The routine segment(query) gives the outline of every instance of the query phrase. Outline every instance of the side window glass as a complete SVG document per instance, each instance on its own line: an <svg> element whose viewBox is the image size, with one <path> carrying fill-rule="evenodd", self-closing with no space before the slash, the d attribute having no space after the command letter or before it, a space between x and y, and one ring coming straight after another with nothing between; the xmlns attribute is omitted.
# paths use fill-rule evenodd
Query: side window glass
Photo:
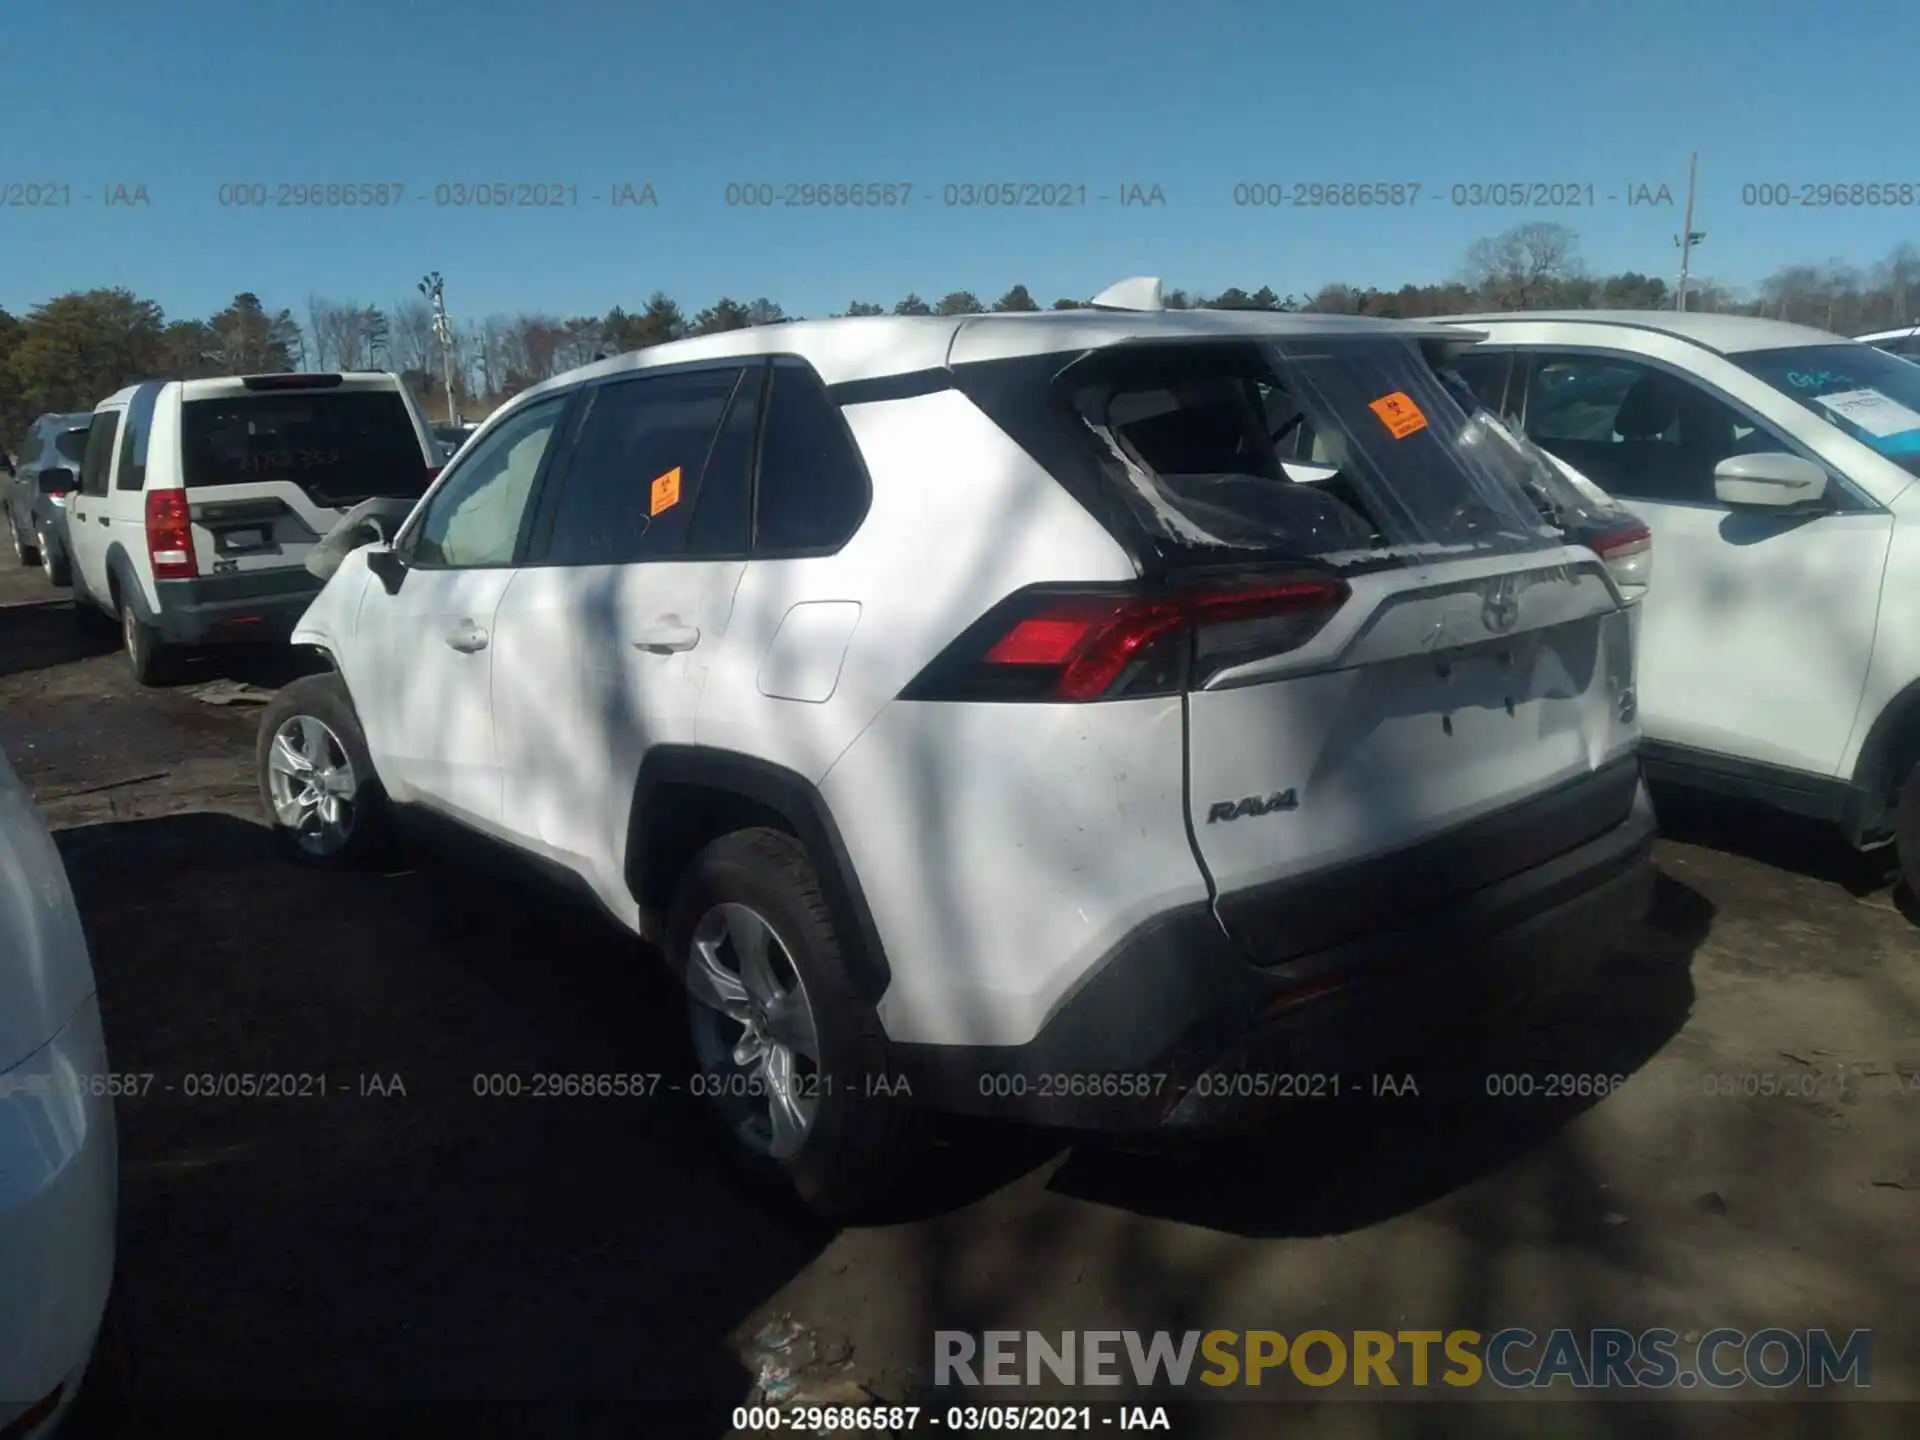
<svg viewBox="0 0 1920 1440"><path fill-rule="evenodd" d="M729 368L624 380L597 387L566 467L546 555L548 563L572 566L620 565L681 555L728 408L742 375L741 369Z"/></svg>
<svg viewBox="0 0 1920 1440"><path fill-rule="evenodd" d="M80 493L87 496L104 496L107 492L107 484L119 428L120 414L116 410L100 413L89 431L79 479Z"/></svg>
<svg viewBox="0 0 1920 1440"><path fill-rule="evenodd" d="M866 470L842 415L811 368L801 364L776 364L773 370L759 466L753 551L756 556L828 552L846 543L865 516L871 494Z"/></svg>
<svg viewBox="0 0 1920 1440"><path fill-rule="evenodd" d="M1619 498L1715 506L1714 471L1719 462L1735 454L1785 448L1784 443L1698 384L1656 367L1607 357L1544 357L1535 373L1529 394L1526 427L1529 436Z"/></svg>
<svg viewBox="0 0 1920 1440"><path fill-rule="evenodd" d="M137 392L128 412L119 465L115 475L114 484L115 490L136 491L143 489L147 462L148 443L158 386Z"/></svg>
<svg viewBox="0 0 1920 1440"><path fill-rule="evenodd" d="M1482 405L1497 415L1502 414L1510 357L1510 353L1475 348L1452 359L1451 366L1469 386Z"/></svg>
<svg viewBox="0 0 1920 1440"><path fill-rule="evenodd" d="M569 397L558 396L534 404L508 419L457 468L434 495L408 539L412 563L423 568L469 568L511 565L535 478Z"/></svg>
<svg viewBox="0 0 1920 1440"><path fill-rule="evenodd" d="M768 368L756 367L743 375L709 457L686 534L684 554L689 557L729 558L746 556L750 544L752 465Z"/></svg>

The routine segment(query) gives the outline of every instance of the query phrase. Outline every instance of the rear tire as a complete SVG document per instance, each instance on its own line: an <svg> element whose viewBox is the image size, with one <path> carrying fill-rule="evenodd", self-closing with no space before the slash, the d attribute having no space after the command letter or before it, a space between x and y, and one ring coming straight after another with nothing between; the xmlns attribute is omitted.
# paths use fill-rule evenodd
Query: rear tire
<svg viewBox="0 0 1920 1440"><path fill-rule="evenodd" d="M176 674L176 652L162 641L156 628L144 621L132 605L123 601L120 608L122 644L133 680L141 686L153 687L167 684Z"/></svg>
<svg viewBox="0 0 1920 1440"><path fill-rule="evenodd" d="M1895 810L1896 850L1899 875L1911 896L1920 897L1920 762L1908 770L1900 789Z"/></svg>
<svg viewBox="0 0 1920 1440"><path fill-rule="evenodd" d="M351 869L373 864L388 851L391 837L390 804L375 772L352 701L341 676L331 671L299 678L279 691L263 712L256 744L257 781L270 824L288 853L300 863L322 869Z"/></svg>
<svg viewBox="0 0 1920 1440"><path fill-rule="evenodd" d="M698 1070L694 1083L722 1121L732 1158L748 1178L783 1182L820 1218L842 1221L870 1215L899 1192L926 1140L925 1123L890 1066L887 1042L876 1013L852 983L814 868L799 841L774 829L758 828L732 832L704 848L681 878L667 926L667 954L686 988ZM780 997L770 1005L751 983L752 964L736 940L757 921L769 934L765 949ZM756 1049L787 1050L785 1092L808 1111L803 1131L774 1123L782 1102L774 1088L781 1064L739 1060ZM792 1038L795 996L814 1044L812 1057ZM713 1002L727 989L745 1019L730 1018Z"/></svg>
<svg viewBox="0 0 1920 1440"><path fill-rule="evenodd" d="M43 532L36 532L37 546L43 571L49 583L56 588L68 588L71 584L71 571L67 557L50 544Z"/></svg>

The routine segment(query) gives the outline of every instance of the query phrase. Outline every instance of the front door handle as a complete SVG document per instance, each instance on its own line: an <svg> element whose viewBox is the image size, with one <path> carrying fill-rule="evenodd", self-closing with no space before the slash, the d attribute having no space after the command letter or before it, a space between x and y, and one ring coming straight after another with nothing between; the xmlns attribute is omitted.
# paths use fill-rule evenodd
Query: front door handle
<svg viewBox="0 0 1920 1440"><path fill-rule="evenodd" d="M643 630L631 640L634 647L651 653L666 654L688 651L699 643L701 633L698 627L680 623L676 617L667 616L659 623Z"/></svg>
<svg viewBox="0 0 1920 1440"><path fill-rule="evenodd" d="M446 643L452 648L462 653L475 653L485 649L489 643L490 637L487 631L469 621L464 621L447 634Z"/></svg>

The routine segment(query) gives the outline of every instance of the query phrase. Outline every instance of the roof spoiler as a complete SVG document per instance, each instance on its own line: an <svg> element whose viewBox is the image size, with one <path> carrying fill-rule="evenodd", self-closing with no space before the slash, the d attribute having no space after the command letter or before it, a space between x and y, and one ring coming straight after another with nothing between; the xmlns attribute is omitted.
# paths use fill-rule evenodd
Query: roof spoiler
<svg viewBox="0 0 1920 1440"><path fill-rule="evenodd" d="M270 374L242 376L242 383L246 389L257 391L338 388L344 377L338 373L290 372Z"/></svg>
<svg viewBox="0 0 1920 1440"><path fill-rule="evenodd" d="M1156 312L1164 310L1161 281L1156 277L1138 276L1122 280L1100 292L1088 302L1090 309L1135 312Z"/></svg>

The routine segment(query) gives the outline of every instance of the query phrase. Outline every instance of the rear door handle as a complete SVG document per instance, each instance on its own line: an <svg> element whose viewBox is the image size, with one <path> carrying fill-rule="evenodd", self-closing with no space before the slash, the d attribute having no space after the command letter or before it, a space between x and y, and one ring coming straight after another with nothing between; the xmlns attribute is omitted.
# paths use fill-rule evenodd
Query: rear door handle
<svg viewBox="0 0 1920 1440"><path fill-rule="evenodd" d="M446 643L452 648L462 653L475 653L486 648L490 640L488 632L467 620L446 635Z"/></svg>
<svg viewBox="0 0 1920 1440"><path fill-rule="evenodd" d="M631 640L634 647L652 653L667 654L690 650L699 643L701 633L698 627L683 624L670 617L658 624L642 631Z"/></svg>
<svg viewBox="0 0 1920 1440"><path fill-rule="evenodd" d="M102 526L108 526L110 523L110 517L106 515L102 515L97 518L97 523Z"/></svg>

